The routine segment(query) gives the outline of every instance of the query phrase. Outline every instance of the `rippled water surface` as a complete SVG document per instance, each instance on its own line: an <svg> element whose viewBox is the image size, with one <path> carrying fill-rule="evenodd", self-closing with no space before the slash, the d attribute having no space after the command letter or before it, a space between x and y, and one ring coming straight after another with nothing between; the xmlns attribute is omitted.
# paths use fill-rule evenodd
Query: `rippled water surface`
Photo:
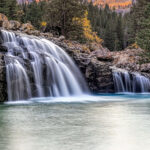
<svg viewBox="0 0 150 150"><path fill-rule="evenodd" d="M0 150L150 150L150 95L130 95L102 95L94 97L85 96L81 97L71 98L60 98L54 99L50 98L44 99L34 99L29 102L12 103L8 103L0 106Z"/></svg>

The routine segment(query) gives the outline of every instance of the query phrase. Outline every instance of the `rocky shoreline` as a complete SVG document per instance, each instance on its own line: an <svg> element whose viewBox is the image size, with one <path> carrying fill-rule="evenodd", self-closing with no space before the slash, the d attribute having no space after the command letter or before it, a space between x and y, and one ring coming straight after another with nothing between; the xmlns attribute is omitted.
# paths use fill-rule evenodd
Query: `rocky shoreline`
<svg viewBox="0 0 150 150"><path fill-rule="evenodd" d="M114 68L119 68L124 69L131 73L136 72L150 78L150 63L143 64L139 64L142 56L143 50L139 48L128 48L123 51L117 52L111 52L106 48L103 47L97 43L81 44L74 41L70 41L65 39L66 38L62 36L57 38L55 37L50 33L43 33L34 29L34 28L31 24L27 23L28 24L22 24L16 21L8 21L7 17L1 14L0 15L0 30L4 30L3 29L11 31L18 35L23 34L25 34L39 37L41 38L45 38L53 42L65 50L74 60L80 69L88 84L88 85L92 92L99 93L113 93L115 92L113 79L113 72ZM1 96L0 102L3 102L7 100L7 96L6 71L4 58L7 51L7 50L2 44L3 42L1 36L1 32L0 34L0 98Z"/></svg>

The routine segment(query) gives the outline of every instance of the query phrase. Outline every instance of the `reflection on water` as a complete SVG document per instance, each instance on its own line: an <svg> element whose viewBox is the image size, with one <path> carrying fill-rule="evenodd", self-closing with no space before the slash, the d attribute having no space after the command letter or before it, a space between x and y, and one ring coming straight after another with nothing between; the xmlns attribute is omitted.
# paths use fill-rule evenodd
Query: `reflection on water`
<svg viewBox="0 0 150 150"><path fill-rule="evenodd" d="M13 105L0 105L0 150L143 150L150 150L150 101L147 97L145 100L138 100L123 96L114 96L112 101L104 101L91 103L37 103ZM104 100L112 98L110 97L105 97L104 95ZM100 100L103 97L99 97ZM120 101L121 97L123 101ZM113 100L116 99L116 102Z"/></svg>

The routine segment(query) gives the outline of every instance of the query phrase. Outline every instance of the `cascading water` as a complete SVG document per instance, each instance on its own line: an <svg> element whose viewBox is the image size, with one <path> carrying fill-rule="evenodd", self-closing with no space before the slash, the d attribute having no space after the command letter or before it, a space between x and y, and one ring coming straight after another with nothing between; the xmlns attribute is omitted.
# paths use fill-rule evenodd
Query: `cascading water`
<svg viewBox="0 0 150 150"><path fill-rule="evenodd" d="M141 93L145 93L150 92L150 80L144 76L141 75L136 73L132 74L131 74L126 71L117 71L117 70L113 72L113 76L115 88L116 93L117 92L128 92Z"/></svg>
<svg viewBox="0 0 150 150"><path fill-rule="evenodd" d="M5 58L8 90L8 97L9 101L14 100L19 100L28 99L34 97L45 97L52 96L57 97L62 96L79 95L89 91L84 80L79 70L68 55L59 47L46 39L42 39L25 35L16 35L15 33L6 31L2 31L3 42L4 41L3 45L7 47L8 52Z"/></svg>

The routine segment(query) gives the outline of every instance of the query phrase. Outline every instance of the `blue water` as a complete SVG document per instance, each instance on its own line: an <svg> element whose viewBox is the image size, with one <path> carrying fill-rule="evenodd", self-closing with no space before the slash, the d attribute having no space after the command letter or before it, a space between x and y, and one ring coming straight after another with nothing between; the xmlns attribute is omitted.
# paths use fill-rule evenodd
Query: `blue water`
<svg viewBox="0 0 150 150"><path fill-rule="evenodd" d="M104 95L104 94L93 96L89 96L85 95L81 97L55 98L48 98L32 99L29 101L11 102L0 105L0 150L150 150L150 94L132 94L128 93L124 94L120 94L114 95Z"/></svg>

